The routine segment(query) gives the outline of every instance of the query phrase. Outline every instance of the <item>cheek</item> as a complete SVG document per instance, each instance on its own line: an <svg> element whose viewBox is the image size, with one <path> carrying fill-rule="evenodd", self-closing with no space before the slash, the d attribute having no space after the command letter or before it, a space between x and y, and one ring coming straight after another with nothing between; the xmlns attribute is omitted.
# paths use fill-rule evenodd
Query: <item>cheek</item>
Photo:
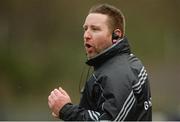
<svg viewBox="0 0 180 122"><path fill-rule="evenodd" d="M112 45L112 42L109 36L97 36L99 37L95 38L96 42L95 45L97 49L102 50Z"/></svg>

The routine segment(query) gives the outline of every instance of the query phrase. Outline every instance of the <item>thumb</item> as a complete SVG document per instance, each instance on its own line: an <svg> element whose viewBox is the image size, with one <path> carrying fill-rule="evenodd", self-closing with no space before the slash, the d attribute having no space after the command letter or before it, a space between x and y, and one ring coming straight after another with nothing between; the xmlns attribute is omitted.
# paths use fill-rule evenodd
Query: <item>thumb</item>
<svg viewBox="0 0 180 122"><path fill-rule="evenodd" d="M63 95L68 96L69 96L65 90L64 90L60 87L59 86L59 90Z"/></svg>

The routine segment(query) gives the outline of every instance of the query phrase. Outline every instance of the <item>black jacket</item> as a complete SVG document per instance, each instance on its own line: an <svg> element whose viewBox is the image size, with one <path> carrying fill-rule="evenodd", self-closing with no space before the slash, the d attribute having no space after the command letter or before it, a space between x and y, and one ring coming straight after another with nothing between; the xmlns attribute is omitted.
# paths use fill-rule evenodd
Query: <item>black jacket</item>
<svg viewBox="0 0 180 122"><path fill-rule="evenodd" d="M146 71L140 60L130 53L130 48L126 37L119 42L103 52L94 58L87 61L87 64L94 67L94 72L90 78L86 83L82 96L81 100L79 105L67 104L61 109L60 114L60 119L65 120L113 120L117 121L130 120L152 120L152 107L150 89L148 78Z"/></svg>

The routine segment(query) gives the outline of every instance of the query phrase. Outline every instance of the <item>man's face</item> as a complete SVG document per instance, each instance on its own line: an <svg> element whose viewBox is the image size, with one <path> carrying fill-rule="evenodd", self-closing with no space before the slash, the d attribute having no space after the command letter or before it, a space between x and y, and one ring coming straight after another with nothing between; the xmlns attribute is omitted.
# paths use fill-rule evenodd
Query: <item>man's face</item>
<svg viewBox="0 0 180 122"><path fill-rule="evenodd" d="M94 57L101 52L112 45L112 32L110 32L110 30L108 26L108 16L103 14L95 13L90 13L86 18L85 22L83 26L84 30L84 44L86 51L88 59L90 59Z"/></svg>

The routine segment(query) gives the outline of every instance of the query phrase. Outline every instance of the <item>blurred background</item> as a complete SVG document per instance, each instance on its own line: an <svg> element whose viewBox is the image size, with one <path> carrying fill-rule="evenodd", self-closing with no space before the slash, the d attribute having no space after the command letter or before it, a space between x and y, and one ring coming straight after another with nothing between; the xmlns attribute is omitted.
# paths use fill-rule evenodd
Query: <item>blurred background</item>
<svg viewBox="0 0 180 122"><path fill-rule="evenodd" d="M87 67L85 64L86 58L83 46L83 30L82 26L87 15L89 8L93 5L99 3L108 3L114 5L122 10L126 18L126 34L129 40L132 50L143 62L149 74L151 86L153 106L153 120L180 120L180 82L180 58L179 54L180 50L180 0L141 0L135 1L131 0L76 0L72 1L68 0L1 0L0 3L0 120L57 120L52 117L47 104L47 98L53 88L63 87L70 95L73 103L78 104L80 98L79 87L81 73L86 71ZM83 71L83 66L86 69Z"/></svg>

